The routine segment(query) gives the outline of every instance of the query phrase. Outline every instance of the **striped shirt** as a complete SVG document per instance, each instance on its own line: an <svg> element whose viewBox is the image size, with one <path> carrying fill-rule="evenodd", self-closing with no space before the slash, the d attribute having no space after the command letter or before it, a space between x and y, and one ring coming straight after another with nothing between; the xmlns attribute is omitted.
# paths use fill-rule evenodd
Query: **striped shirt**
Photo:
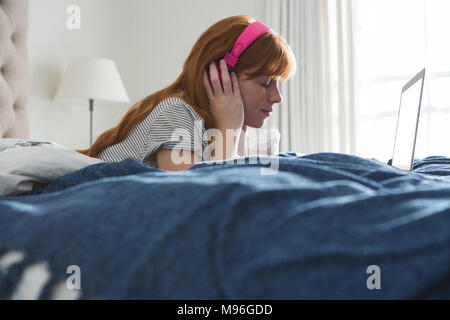
<svg viewBox="0 0 450 320"><path fill-rule="evenodd" d="M177 97L170 97L161 101L142 122L136 125L122 142L107 147L97 157L107 162L116 162L131 158L157 168L156 153L160 148L168 149L187 150L193 152L201 161L206 161L210 159L210 153L208 149L208 142L203 140L205 129L204 120L191 106L181 99Z"/></svg>

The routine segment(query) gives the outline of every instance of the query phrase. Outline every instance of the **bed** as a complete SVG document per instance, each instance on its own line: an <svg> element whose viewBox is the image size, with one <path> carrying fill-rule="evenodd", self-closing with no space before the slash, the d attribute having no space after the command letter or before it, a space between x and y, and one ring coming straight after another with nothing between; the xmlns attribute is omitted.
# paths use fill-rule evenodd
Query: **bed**
<svg viewBox="0 0 450 320"><path fill-rule="evenodd" d="M342 154L322 153L300 156L294 152L269 157L255 156L227 162L203 162L182 173L158 170L131 159L113 163L85 163L73 168L18 194L0 196L0 299L390 299L450 299L450 159L437 156L414 160L414 172L404 172L380 161ZM2 124L2 136L24 143L15 151L45 150L51 156L65 148L27 144L26 117L16 117L12 123ZM0 1L0 7L8 6L9 15L24 15L26 1ZM1 109L15 110L15 99L1 102Z"/></svg>
<svg viewBox="0 0 450 320"><path fill-rule="evenodd" d="M0 3L0 137L9 138L29 138L29 127L26 106L28 98L28 65L26 41L28 22L28 1L1 0Z"/></svg>

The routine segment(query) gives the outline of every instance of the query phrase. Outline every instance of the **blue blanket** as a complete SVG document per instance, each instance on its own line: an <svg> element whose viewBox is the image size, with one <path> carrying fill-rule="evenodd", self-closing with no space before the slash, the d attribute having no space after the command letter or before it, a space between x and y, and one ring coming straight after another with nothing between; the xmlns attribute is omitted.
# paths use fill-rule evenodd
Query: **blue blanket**
<svg viewBox="0 0 450 320"><path fill-rule="evenodd" d="M91 166L63 177L28 196L0 198L0 256L15 250L24 251L24 258L0 273L0 299L11 297L27 267L36 262L46 262L51 275L38 296L44 299L52 298L52 288L69 278L68 266L78 265L81 276L81 298L130 299L385 299L450 298L450 158L432 157L415 161L414 172L404 172L378 161L340 154L322 153L300 157L291 153L274 157L246 158L244 163L201 163L184 172L172 172L157 170L131 159L116 163L104 163Z"/></svg>

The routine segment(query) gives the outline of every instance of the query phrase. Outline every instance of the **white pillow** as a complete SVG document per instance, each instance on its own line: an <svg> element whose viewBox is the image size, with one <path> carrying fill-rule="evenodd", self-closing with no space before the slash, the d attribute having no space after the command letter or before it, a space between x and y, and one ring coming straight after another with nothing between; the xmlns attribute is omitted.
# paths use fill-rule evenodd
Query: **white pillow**
<svg viewBox="0 0 450 320"><path fill-rule="evenodd" d="M0 139L0 196L13 196L22 194L33 190L33 186L37 184L46 184L62 176L90 165L103 162L102 160L86 156L77 152L48 141Z"/></svg>

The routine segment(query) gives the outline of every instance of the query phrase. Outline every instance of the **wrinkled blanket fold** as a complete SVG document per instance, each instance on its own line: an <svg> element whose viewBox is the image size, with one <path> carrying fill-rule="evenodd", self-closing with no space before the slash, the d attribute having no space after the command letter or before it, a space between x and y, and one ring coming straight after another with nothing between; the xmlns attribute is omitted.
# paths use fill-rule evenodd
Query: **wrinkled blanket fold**
<svg viewBox="0 0 450 320"><path fill-rule="evenodd" d="M4 299L13 296L23 273L32 263L45 262L50 275L37 297L45 299L52 298L53 288L70 276L66 271L68 266L75 265L81 269L81 298L132 299L375 299L450 298L450 158L432 157L415 161L414 172L404 172L375 160L340 154L320 153L301 157L291 153L275 157L247 158L244 163L201 163L184 172L171 172L155 169L131 159L116 163L95 164L62 177L28 196L0 198L0 257L12 251L22 251L25 258L0 272L0 298ZM378 266L380 288L369 288L371 266Z"/></svg>

